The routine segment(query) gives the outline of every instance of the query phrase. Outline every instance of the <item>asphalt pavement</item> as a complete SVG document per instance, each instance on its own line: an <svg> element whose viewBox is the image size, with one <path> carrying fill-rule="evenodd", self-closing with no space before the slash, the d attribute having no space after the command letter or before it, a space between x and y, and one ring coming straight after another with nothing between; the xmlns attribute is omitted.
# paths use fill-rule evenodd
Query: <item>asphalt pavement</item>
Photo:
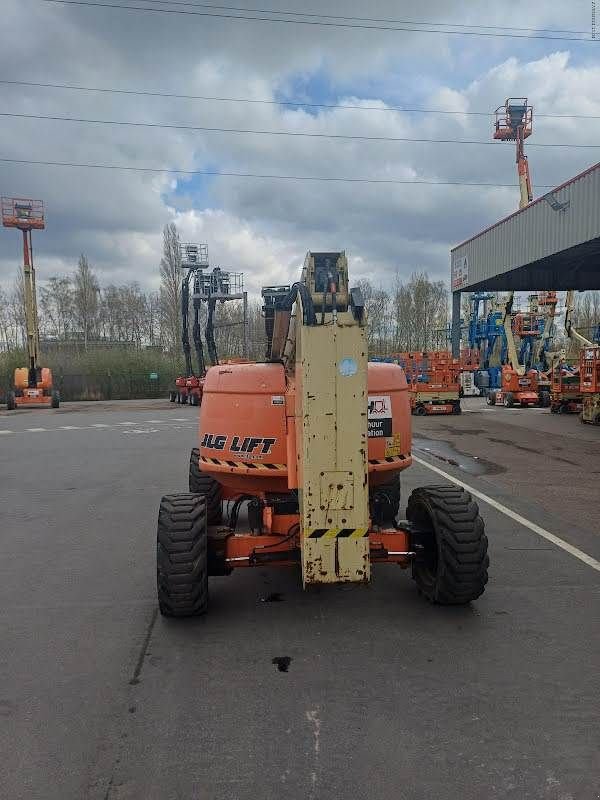
<svg viewBox="0 0 600 800"><path fill-rule="evenodd" d="M570 495L569 481L554 481L549 502L528 483L515 488L501 453L555 470L549 444L554 433L540 430L541 456L485 439L514 440L518 425L528 437L537 417L515 424L472 401L463 417L417 420L416 433L420 460L403 475L403 501L415 486L442 482L427 463L470 485L501 506L480 503L490 543L490 581L484 596L467 608L434 607L421 600L408 573L392 566L376 566L370 587L321 587L303 592L296 570L240 570L230 577L211 579L210 609L205 617L185 622L158 617L155 598L155 527L160 495L186 489L188 455L197 438L197 409L151 401L135 403L66 404L59 410L0 412L0 722L0 797L9 800L328 800L334 798L389 800L593 800L600 796L599 723L599 571L498 509L512 510L587 554L599 559L598 517L593 502L561 517L552 508ZM584 461L568 466L588 495L597 499L598 432L576 429ZM287 672L272 662L283 657Z"/></svg>

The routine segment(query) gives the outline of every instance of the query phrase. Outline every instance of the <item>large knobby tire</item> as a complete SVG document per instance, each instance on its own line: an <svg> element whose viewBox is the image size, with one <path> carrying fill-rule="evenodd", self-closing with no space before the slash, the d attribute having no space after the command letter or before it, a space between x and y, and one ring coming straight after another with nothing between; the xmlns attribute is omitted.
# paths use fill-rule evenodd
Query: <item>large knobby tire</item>
<svg viewBox="0 0 600 800"><path fill-rule="evenodd" d="M60 395L58 391L57 390L53 390L51 394L51 408L56 409L58 409L60 405Z"/></svg>
<svg viewBox="0 0 600 800"><path fill-rule="evenodd" d="M421 593L431 602L446 605L466 604L476 599L484 592L488 577L487 539L477 505L469 493L458 486L424 486L413 491L408 501L407 518L417 529L416 539L424 548L413 563L413 576Z"/></svg>
<svg viewBox="0 0 600 800"><path fill-rule="evenodd" d="M7 410L11 411L16 409L16 405L15 392L11 391L7 393L6 402L7 406Z"/></svg>
<svg viewBox="0 0 600 800"><path fill-rule="evenodd" d="M159 511L157 537L157 588L159 609L162 616L183 617L200 615L206 611L208 603L208 551L206 501L203 496L188 494L173 494L162 497Z"/></svg>
<svg viewBox="0 0 600 800"><path fill-rule="evenodd" d="M494 406L496 403L496 396L494 392L489 392L486 398L486 402L488 406Z"/></svg>
<svg viewBox="0 0 600 800"><path fill-rule="evenodd" d="M207 514L208 524L213 525L219 524L222 520L222 513L221 486L212 476L202 472L199 467L199 448L193 448L190 455L189 470L189 489L190 493L197 494L205 496L207 504Z"/></svg>
<svg viewBox="0 0 600 800"><path fill-rule="evenodd" d="M413 413L417 416L425 416L427 412L426 411L425 407L423 405L419 405L415 408Z"/></svg>

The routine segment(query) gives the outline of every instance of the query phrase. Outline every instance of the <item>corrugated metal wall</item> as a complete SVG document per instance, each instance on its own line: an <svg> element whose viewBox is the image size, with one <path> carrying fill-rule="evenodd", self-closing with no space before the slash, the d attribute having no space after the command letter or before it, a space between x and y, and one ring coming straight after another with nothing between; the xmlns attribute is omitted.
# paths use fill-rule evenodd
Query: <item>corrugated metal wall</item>
<svg viewBox="0 0 600 800"><path fill-rule="evenodd" d="M569 202L569 207L564 211L554 210L545 199L541 199L451 251L451 267L454 278L463 273L462 285L453 285L453 289L468 290L470 286L593 239L600 237L600 163L589 171L574 179L562 188L545 196L560 203ZM464 275L465 270L468 275L465 282Z"/></svg>

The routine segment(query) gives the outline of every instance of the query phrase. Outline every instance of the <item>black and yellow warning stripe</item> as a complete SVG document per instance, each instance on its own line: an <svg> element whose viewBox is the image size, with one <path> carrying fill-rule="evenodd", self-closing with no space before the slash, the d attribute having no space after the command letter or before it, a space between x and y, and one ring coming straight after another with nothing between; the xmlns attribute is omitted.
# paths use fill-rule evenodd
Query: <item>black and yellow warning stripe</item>
<svg viewBox="0 0 600 800"><path fill-rule="evenodd" d="M361 538L368 535L368 528L365 527L361 528L331 528L321 529L323 528L305 530L305 538L318 539L350 538L354 539Z"/></svg>
<svg viewBox="0 0 600 800"><path fill-rule="evenodd" d="M394 456L391 456L380 459L369 459L369 465L376 465L390 463L401 462L406 460L411 457L411 453Z"/></svg>
<svg viewBox="0 0 600 800"><path fill-rule="evenodd" d="M286 464L280 464L257 462L246 462L230 460L225 460L201 456L200 461L204 463L236 468L246 468L261 471L279 471L288 469Z"/></svg>

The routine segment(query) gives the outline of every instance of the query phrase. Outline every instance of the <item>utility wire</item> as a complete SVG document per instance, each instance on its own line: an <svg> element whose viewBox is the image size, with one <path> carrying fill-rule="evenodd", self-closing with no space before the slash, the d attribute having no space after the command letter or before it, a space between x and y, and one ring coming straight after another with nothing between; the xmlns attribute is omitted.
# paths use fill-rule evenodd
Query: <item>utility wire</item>
<svg viewBox="0 0 600 800"><path fill-rule="evenodd" d="M366 25L361 23L339 22L329 22L322 20L283 19L279 17L255 16L249 16L245 14L230 14L217 12L160 8L151 8L147 6L138 6L115 3L97 2L90 0L40 0L40 2L58 4L66 6L79 6L138 11L149 13L194 16L258 22L267 22L294 25L315 26L335 28L369 30L425 33L446 35L520 39L530 39L564 41L595 42L590 36L585 37L569 36L550 36L538 34L524 34L471 31L441 30L429 28L417 28L406 26Z"/></svg>
<svg viewBox="0 0 600 800"><path fill-rule="evenodd" d="M531 27L522 27L487 25L409 20L382 18L348 16L332 14L319 14L311 12L277 9L273 8L267 9L259 9L244 7L217 5L198 2L188 2L184 0L143 0L144 3L151 4L182 6L249 13L266 14L276 14L280 16L291 16L359 22L381 22L402 25L432 25L438 27L444 27L510 31L546 33L562 33L576 35L587 35L589 31L581 31L557 29L550 29Z"/></svg>
<svg viewBox="0 0 600 800"><path fill-rule="evenodd" d="M78 91L169 98L191 100L259 104L305 108L343 109L350 110L450 115L494 117L494 112L415 108L395 106L372 106L341 104L315 103L296 101L275 100L197 95L142 90L96 87L58 83L48 83L0 79L0 85L7 85L62 89ZM536 118L573 119L600 119L600 115L583 115L540 113L536 111Z"/></svg>
<svg viewBox="0 0 600 800"><path fill-rule="evenodd" d="M518 188L518 184L502 184L490 182L473 182L408 179L360 178L329 176L307 176L219 171L195 170L184 170L173 168L133 167L135 166L89 163L83 163L20 159L0 157L0 163L9 163L27 165L101 169L148 173L199 176L286 180L318 182L328 182L374 184L409 185L460 186L502 188ZM553 185L536 184L537 188L554 189Z"/></svg>
<svg viewBox="0 0 600 800"><path fill-rule="evenodd" d="M152 123L129 121L66 117L54 115L45 115L5 112L0 112L0 117L81 123L90 124L180 130L200 132L254 135L297 137L340 140L414 143L498 146L494 140L433 139L406 137L372 136L348 134L316 133L297 131L280 131L184 125L165 123ZM594 149L600 148L600 144L554 143L528 143L527 147L547 148Z"/></svg>

